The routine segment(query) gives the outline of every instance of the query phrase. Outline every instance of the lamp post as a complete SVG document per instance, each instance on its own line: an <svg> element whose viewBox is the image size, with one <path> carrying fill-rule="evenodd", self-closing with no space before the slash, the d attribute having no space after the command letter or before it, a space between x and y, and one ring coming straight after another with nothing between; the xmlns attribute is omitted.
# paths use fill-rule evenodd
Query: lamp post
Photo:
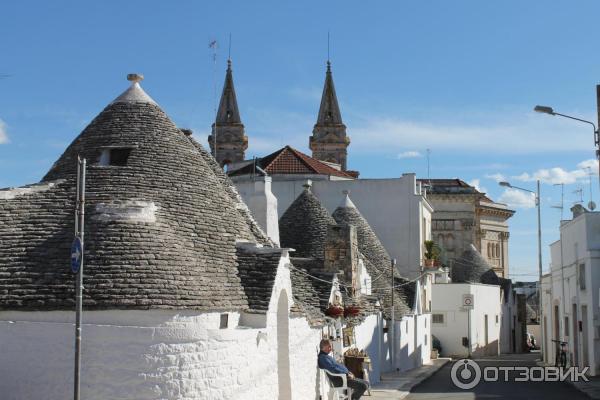
<svg viewBox="0 0 600 400"><path fill-rule="evenodd" d="M540 181L538 178L537 183L537 191L535 192L531 190L511 185L508 181L498 182L501 186L515 189L535 194L535 203L537 207L538 233L538 272L539 276L538 297L538 316L540 323L540 330L542 338L542 344L545 345L544 329L543 322L543 309L541 292L542 288L542 261L541 238L541 216L540 193ZM545 353L545 350L542 350L542 358Z"/></svg>
<svg viewBox="0 0 600 400"><path fill-rule="evenodd" d="M559 113L554 111L552 107L546 106L536 105L533 111L554 116L558 116L574 120L591 125L593 127L594 137L594 144L596 148L596 158L600 161L600 140L598 128L596 126L593 122L571 116ZM599 120L600 122L600 85L597 85L597 92ZM599 185L600 183L600 162L599 163Z"/></svg>

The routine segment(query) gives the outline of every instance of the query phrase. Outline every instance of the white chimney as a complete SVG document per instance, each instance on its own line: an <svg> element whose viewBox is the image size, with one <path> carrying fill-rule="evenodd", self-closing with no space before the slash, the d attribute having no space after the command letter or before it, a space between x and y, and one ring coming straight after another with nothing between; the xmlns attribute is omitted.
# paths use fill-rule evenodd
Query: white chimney
<svg viewBox="0 0 600 400"><path fill-rule="evenodd" d="M273 242L279 245L279 227L278 222L277 199L271 191L271 184L272 178L267 176L257 176L254 185L254 192L249 194L247 204L257 222Z"/></svg>

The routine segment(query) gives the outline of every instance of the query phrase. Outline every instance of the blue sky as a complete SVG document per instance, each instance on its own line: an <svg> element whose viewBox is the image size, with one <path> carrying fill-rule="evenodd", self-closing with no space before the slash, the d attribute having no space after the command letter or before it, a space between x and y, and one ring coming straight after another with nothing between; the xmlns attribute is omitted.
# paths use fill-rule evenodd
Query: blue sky
<svg viewBox="0 0 600 400"><path fill-rule="evenodd" d="M0 187L17 186L38 181L87 123L126 88L125 74L138 71L147 77L142 85L179 126L193 129L196 137L205 142L213 116L215 72L208 44L212 38L219 42L216 80L220 92L224 74L228 37L231 32L234 76L240 109L250 142L247 156L262 156L288 143L308 153L308 138L316 118L327 56L327 31L331 31L331 61L342 115L351 139L348 167L361 171L361 177L395 177L409 171L427 177L426 149L431 149L431 177L457 177L477 185L494 199L509 202L518 212L511 220L510 265L516 279L534 278L537 268L535 208L530 197L498 187L497 180L504 177L519 186L534 189L536 177L542 178L544 268L549 264L547 245L558 238L560 211L550 206L560 204L560 187L553 184L565 182L565 213L581 196L573 191L582 187L584 204L590 197L586 165L592 166L593 199L600 200L591 126L532 112L534 104L552 105L557 111L597 121L595 87L600 81L596 26L600 3L591 1L501 1L387 1L373 2L345 1L259 2L57 1L25 1L3 3L0 36Z"/></svg>

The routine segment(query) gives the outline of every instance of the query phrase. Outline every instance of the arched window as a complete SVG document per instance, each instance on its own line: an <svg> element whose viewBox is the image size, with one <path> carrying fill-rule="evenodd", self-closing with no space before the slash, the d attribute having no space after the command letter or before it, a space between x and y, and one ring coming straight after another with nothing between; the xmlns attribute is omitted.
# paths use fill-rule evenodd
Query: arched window
<svg viewBox="0 0 600 400"><path fill-rule="evenodd" d="M498 243L497 242L495 246L496 248L496 258L500 258L500 244Z"/></svg>
<svg viewBox="0 0 600 400"><path fill-rule="evenodd" d="M493 256L492 253L492 245L493 244L489 243L487 245L487 254L488 258L491 258Z"/></svg>
<svg viewBox="0 0 600 400"><path fill-rule="evenodd" d="M453 250L454 248L454 237L452 234L448 234L446 237L445 242L445 248L448 250Z"/></svg>

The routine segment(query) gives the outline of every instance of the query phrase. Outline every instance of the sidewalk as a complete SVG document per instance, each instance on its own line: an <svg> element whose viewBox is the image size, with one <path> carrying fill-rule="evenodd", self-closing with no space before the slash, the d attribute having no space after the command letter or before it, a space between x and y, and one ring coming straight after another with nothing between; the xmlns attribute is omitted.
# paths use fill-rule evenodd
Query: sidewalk
<svg viewBox="0 0 600 400"><path fill-rule="evenodd" d="M579 391L585 394L592 399L596 399L600 400L600 376L588 376L588 382L582 381L574 382L570 380L565 381ZM538 360L537 365L542 366L554 366L552 365Z"/></svg>
<svg viewBox="0 0 600 400"><path fill-rule="evenodd" d="M381 381L373 385L371 389L371 398L378 399L402 399L407 396L412 388L416 386L439 370L442 367L452 359L449 358L439 358L428 364L408 371L400 372L392 372L383 374Z"/></svg>

